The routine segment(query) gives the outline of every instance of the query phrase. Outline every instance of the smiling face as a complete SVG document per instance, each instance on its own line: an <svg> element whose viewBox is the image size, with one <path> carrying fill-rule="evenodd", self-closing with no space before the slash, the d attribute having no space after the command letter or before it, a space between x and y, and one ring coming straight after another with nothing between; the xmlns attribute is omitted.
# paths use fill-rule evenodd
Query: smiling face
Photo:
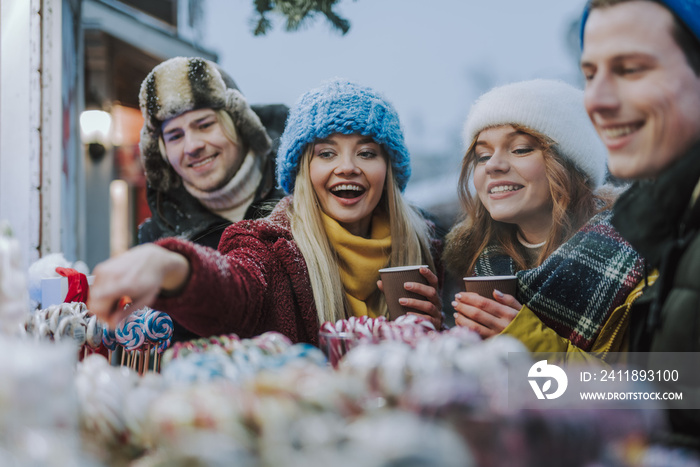
<svg viewBox="0 0 700 467"><path fill-rule="evenodd" d="M344 228L354 235L366 237L369 233L372 215L383 194L387 173L387 158L382 148L372 138L359 135L345 135L336 133L314 143L312 156L309 165L311 182L322 209L325 214L339 222Z"/></svg>
<svg viewBox="0 0 700 467"><path fill-rule="evenodd" d="M239 145L235 143L227 136L221 123L215 111L209 108L188 111L163 123L162 130L164 144L167 159L177 174L181 176L184 183L201 191L210 192L221 188L234 176L242 164L245 154Z"/></svg>
<svg viewBox="0 0 700 467"><path fill-rule="evenodd" d="M682 50L672 36L673 18L670 12L662 6L648 1L631 1L610 7L593 9L586 24L581 67L586 78L585 103L589 116L610 153L609 169L614 176L634 179L654 177L682 156L691 145L700 139L700 78L693 72Z"/></svg>
<svg viewBox="0 0 700 467"><path fill-rule="evenodd" d="M543 150L536 138L509 125L485 129L478 134L474 147L475 166L473 179L477 194L486 209L494 220L517 225L527 240L534 243L545 239L552 225L552 202L549 183L547 177Z"/></svg>

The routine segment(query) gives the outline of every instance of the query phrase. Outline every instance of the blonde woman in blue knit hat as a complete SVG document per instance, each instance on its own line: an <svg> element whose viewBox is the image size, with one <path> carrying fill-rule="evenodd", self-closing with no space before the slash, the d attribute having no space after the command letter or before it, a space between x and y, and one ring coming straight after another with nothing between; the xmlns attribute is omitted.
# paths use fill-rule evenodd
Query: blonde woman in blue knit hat
<svg viewBox="0 0 700 467"><path fill-rule="evenodd" d="M439 268L430 227L417 210L406 204L401 194L410 176L410 161L398 117L392 106L372 89L339 79L305 93L291 110L280 143L277 162L279 184L288 194L265 219L238 222L227 228L216 251L174 237L138 247L95 268L95 281L90 291L89 310L113 326L126 316L124 311L113 308L121 296L131 296L135 308L147 305L166 312L189 330L201 336L234 332L245 338L272 330L284 333L294 341L317 343L319 323L354 316L385 316L387 307L378 285L380 267L416 264L429 265L421 270L431 286L408 282L405 286L427 298L404 303L431 320L438 329L442 326L441 303L437 292Z"/></svg>
<svg viewBox="0 0 700 467"><path fill-rule="evenodd" d="M605 175L607 155L584 110L582 91L558 80L533 80L497 87L481 96L471 108L463 131L467 148L461 171L459 193L466 217L452 229L448 236L444 256L447 269L456 276L518 275L518 290L515 297L496 291L492 300L467 292L458 293L453 303L456 324L471 328L484 337L505 333L519 337L532 351L604 353L623 350L623 331L610 338L609 332L624 330L628 319L626 301L642 278L643 260L617 233L609 223L614 193L609 187L601 187Z"/></svg>

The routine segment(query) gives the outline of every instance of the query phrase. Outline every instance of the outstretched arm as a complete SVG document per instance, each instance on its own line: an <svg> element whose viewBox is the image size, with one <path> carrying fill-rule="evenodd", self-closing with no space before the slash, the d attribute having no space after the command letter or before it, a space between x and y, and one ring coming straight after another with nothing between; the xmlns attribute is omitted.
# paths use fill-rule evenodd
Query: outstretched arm
<svg viewBox="0 0 700 467"><path fill-rule="evenodd" d="M131 312L117 306L121 298L127 295L132 301L132 309L137 309L153 304L160 293L166 293L181 289L186 283L190 274L190 267L186 257L153 244L144 244L131 249L124 253L99 264L94 269L94 282L90 288L87 306L90 311L113 328Z"/></svg>

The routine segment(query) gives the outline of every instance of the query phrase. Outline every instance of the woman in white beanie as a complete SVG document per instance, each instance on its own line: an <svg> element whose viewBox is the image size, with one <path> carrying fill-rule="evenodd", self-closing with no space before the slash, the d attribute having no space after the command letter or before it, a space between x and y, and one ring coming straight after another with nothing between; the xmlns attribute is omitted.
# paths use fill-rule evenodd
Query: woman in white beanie
<svg viewBox="0 0 700 467"><path fill-rule="evenodd" d="M533 80L495 88L480 97L472 107L463 133L467 147L462 166L459 194L466 216L449 232L444 257L447 268L455 276L518 275L518 289L515 297L495 291L493 300L464 292L458 293L453 304L456 324L471 328L484 337L505 333L519 337L532 351L605 353L622 350L624 332L609 332L624 330L628 319L626 302L639 292L635 287L643 276L643 260L609 223L614 193L612 187L600 187L605 177L607 154L583 107L583 92L561 81Z"/></svg>

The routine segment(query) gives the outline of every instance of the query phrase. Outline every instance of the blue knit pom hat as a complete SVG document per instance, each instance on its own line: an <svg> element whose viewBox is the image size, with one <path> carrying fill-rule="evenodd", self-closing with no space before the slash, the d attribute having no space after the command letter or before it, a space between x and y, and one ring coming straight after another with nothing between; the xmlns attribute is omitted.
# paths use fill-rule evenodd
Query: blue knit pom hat
<svg viewBox="0 0 700 467"><path fill-rule="evenodd" d="M681 20L698 40L700 40L700 0L659 0L664 5ZM590 0L586 3L582 17L580 31L580 43L582 47L584 43L584 35L585 27L590 11Z"/></svg>
<svg viewBox="0 0 700 467"><path fill-rule="evenodd" d="M374 90L345 80L335 79L302 95L290 111L280 142L277 158L277 177L279 185L288 193L293 193L301 156L307 145L336 133L347 134L358 134L371 137L384 148L391 162L395 182L402 192L405 188L411 173L409 152L405 145L398 115L392 105Z"/></svg>

